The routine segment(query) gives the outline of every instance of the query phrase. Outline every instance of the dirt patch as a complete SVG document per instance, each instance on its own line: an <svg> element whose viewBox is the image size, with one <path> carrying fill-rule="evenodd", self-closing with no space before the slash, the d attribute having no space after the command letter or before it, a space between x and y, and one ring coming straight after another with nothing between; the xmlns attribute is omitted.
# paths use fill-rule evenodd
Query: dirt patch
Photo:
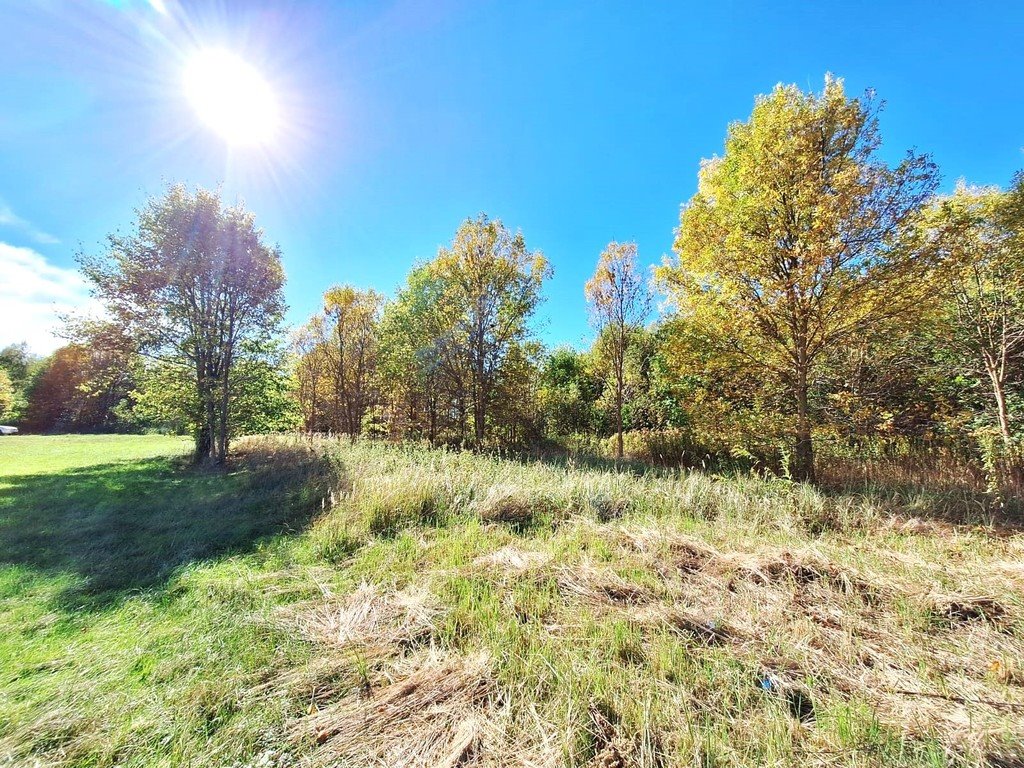
<svg viewBox="0 0 1024 768"><path fill-rule="evenodd" d="M690 612L679 610L670 610L663 615L662 619L671 629L692 644L697 644L705 646L720 646L741 640L742 636L739 631L720 621L699 616Z"/></svg>
<svg viewBox="0 0 1024 768"><path fill-rule="evenodd" d="M930 614L940 623L953 627L972 622L985 622L998 626L1004 624L1008 614L1006 607L992 596L973 596L955 595L953 596L931 596L927 601Z"/></svg>

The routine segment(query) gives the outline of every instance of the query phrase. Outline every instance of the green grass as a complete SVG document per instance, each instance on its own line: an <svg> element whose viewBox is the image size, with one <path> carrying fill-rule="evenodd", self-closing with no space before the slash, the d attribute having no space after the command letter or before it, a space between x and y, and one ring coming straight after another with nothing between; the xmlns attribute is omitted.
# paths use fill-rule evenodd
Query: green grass
<svg viewBox="0 0 1024 768"><path fill-rule="evenodd" d="M98 766L187 765L702 765L980 765L1000 759L1024 759L1019 746L1024 734L1024 539L1019 530L950 524L951 498L830 495L781 481L512 461L416 448L279 438L243 440L226 472L191 470L180 460L187 444L163 437L18 437L0 446L0 763Z"/></svg>
<svg viewBox="0 0 1024 768"><path fill-rule="evenodd" d="M271 730L292 712L287 703L248 697L250 689L278 666L293 666L309 654L302 642L253 618L287 596L289 576L274 577L274 591L263 590L258 579L277 565L288 540L266 537L307 523L313 500L305 497L311 477L307 460L289 453L241 455L227 473L187 469L181 458L188 444L173 437L18 437L0 443L0 681L0 754L28 764L35 755L45 764L98 765L177 765L248 757L272 741Z"/></svg>
<svg viewBox="0 0 1024 768"><path fill-rule="evenodd" d="M192 443L184 438L159 435L89 435L45 436L27 435L0 441L0 483L8 484L16 476L36 476L45 474L64 473L70 470L104 464L184 455L190 448Z"/></svg>

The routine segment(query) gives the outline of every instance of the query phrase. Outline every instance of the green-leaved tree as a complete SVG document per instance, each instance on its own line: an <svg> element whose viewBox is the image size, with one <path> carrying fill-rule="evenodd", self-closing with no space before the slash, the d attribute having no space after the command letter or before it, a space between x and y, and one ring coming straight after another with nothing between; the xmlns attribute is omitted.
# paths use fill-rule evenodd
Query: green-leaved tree
<svg viewBox="0 0 1024 768"><path fill-rule="evenodd" d="M102 303L108 319L104 334L164 364L181 368L195 412L190 420L195 426L195 460L219 465L226 458L231 430L233 372L246 344L261 345L277 330L284 310L283 291L284 276L278 248L266 244L252 214L242 206L224 206L219 192L200 188L193 192L177 184L139 209L130 234L110 234L106 251L99 256L79 255L83 273L92 286L92 294Z"/></svg>

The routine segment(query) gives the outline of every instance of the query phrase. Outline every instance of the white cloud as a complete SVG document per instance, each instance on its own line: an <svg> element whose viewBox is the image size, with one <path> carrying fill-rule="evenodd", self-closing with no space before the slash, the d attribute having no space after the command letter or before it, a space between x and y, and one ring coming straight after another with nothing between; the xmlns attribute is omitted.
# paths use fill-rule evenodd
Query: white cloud
<svg viewBox="0 0 1024 768"><path fill-rule="evenodd" d="M58 238L38 229L29 222L16 214L7 204L0 200L0 226L7 226L15 228L23 232L36 242L42 244L56 244L60 242Z"/></svg>
<svg viewBox="0 0 1024 768"><path fill-rule="evenodd" d="M66 342L55 335L61 326L59 314L82 311L91 306L87 285L77 270L55 266L40 254L28 248L19 247L0 242L0 347L25 341L34 352L42 354L49 353Z"/></svg>

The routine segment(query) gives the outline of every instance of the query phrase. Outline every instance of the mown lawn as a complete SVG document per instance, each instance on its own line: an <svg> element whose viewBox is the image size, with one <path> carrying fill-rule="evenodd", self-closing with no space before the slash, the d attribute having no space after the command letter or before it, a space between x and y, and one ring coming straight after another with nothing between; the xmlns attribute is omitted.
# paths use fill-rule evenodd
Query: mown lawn
<svg viewBox="0 0 1024 768"><path fill-rule="evenodd" d="M280 665L301 662L307 652L303 642L250 618L288 593L286 577L276 578L273 591L259 588L260 574L272 567L288 540L266 536L304 527L315 504L305 496L310 479L308 458L285 451L241 453L228 472L193 471L182 462L189 445L182 439L156 436L16 437L0 442L0 731L0 766L5 756L16 764L133 765L221 764L230 757L253 756L273 742L272 729L295 709L279 699L249 696L251 689Z"/></svg>
<svg viewBox="0 0 1024 768"><path fill-rule="evenodd" d="M965 500L927 495L832 496L782 481L516 461L414 448L281 437L240 440L230 468L215 473L184 465L185 443L168 438L18 438L0 443L0 750L14 764L117 766L167 765L308 766L741 766L785 765L1014 766L1024 759L1024 536L1013 525L983 526L992 511L958 507Z"/></svg>

